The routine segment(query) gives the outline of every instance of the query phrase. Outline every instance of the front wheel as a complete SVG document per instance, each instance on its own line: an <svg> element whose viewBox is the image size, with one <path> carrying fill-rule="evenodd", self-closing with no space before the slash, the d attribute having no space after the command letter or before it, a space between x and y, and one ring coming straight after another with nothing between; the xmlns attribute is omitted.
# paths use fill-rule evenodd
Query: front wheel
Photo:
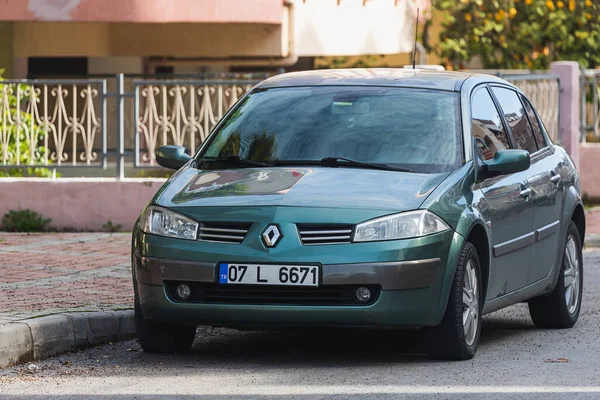
<svg viewBox="0 0 600 400"><path fill-rule="evenodd" d="M564 254L563 254L559 278L553 292L548 295L540 296L529 301L529 309L532 320L538 328L557 329L570 328L575 324L579 316L581 306L583 282L582 246L578 230L575 224L571 222L567 231Z"/></svg>
<svg viewBox="0 0 600 400"><path fill-rule="evenodd" d="M182 354L189 351L194 341L197 327L195 326L159 323L152 322L144 319L142 314L140 305L138 300L136 299L134 306L136 331L140 345L145 352L152 353L175 353Z"/></svg>
<svg viewBox="0 0 600 400"><path fill-rule="evenodd" d="M476 249L471 243L466 242L462 250L451 287L447 307L443 318L439 325L425 330L425 343L428 356L438 359L455 360L466 360L471 358L475 355L480 337L481 323L482 297L480 263Z"/></svg>

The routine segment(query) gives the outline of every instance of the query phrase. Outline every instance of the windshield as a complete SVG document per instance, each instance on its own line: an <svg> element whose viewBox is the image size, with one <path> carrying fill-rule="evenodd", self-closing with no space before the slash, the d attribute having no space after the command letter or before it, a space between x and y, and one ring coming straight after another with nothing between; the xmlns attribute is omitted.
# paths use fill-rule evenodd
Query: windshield
<svg viewBox="0 0 600 400"><path fill-rule="evenodd" d="M294 87L257 90L251 93L228 115L227 119L210 138L199 158L224 158L235 156L241 159L264 163L285 164L316 162L327 157L340 157L364 163L383 164L416 172L440 172L454 169L462 163L461 151L458 94L444 91L366 86L321 86L317 87ZM215 168L214 163L201 162L201 169Z"/></svg>

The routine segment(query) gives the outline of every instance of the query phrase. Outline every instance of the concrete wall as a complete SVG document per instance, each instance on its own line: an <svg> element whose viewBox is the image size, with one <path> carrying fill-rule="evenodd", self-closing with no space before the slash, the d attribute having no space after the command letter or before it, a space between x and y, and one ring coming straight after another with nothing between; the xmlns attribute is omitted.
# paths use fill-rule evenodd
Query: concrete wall
<svg viewBox="0 0 600 400"><path fill-rule="evenodd" d="M115 57L171 56L186 57L240 57L263 56L279 57L287 54L282 42L282 26L273 24L243 23L230 24L202 23L196 24L182 23L157 24L153 23L49 22L13 22L13 57L39 56L44 57L62 56Z"/></svg>
<svg viewBox="0 0 600 400"><path fill-rule="evenodd" d="M344 56L370 54L395 54L413 50L417 4L412 1L403 1L379 0L375 1L347 0L340 2L336 0L299 0L294 2L293 16L294 46L298 56Z"/></svg>
<svg viewBox="0 0 600 400"><path fill-rule="evenodd" d="M131 231L134 223L141 211L165 181L164 179L128 179L119 181L115 179L82 179L62 178L55 180L37 178L21 179L6 178L0 180L0 217L10 210L23 209L30 209L39 213L45 217L52 219L51 226L61 229L73 229L91 231L102 231L104 224L111 220L114 225L121 224L123 231Z"/></svg>
<svg viewBox="0 0 600 400"><path fill-rule="evenodd" d="M12 22L0 22L0 70L4 70L4 73L2 75L3 78L12 78Z"/></svg>
<svg viewBox="0 0 600 400"><path fill-rule="evenodd" d="M143 58L139 57L88 57L88 74L93 75L116 75L117 73L132 74L144 74L143 63Z"/></svg>
<svg viewBox="0 0 600 400"><path fill-rule="evenodd" d="M212 23L241 22L248 22L280 24L283 5L282 0L95 0L91 1L81 0L3 0L0 9L0 20L27 21L35 20L50 21L123 22L154 22L158 23L179 22L208 22Z"/></svg>
<svg viewBox="0 0 600 400"><path fill-rule="evenodd" d="M177 7L172 7L172 0L98 0L92 1L70 0L3 0L6 4L0 8L0 19L13 21L13 57L87 56L92 57L131 57L164 56L216 58L289 57L290 53L302 57L367 55L409 53L414 46L414 28L417 7L421 7L422 15L430 0L407 1L387 0L296 0L288 2L294 6L286 7L283 0L177 0Z"/></svg>
<svg viewBox="0 0 600 400"><path fill-rule="evenodd" d="M369 67L402 67L411 63L412 57L412 47L410 52L394 54L388 54L376 55L365 58L364 56L348 56L346 61L339 66L343 68L349 68L356 64L359 60L367 61ZM431 25L428 32L429 38L428 44L433 47L439 45L439 37L442 27L443 15L441 11L432 10L425 16L431 15ZM328 67L335 58L339 63L339 58L331 56L317 57L315 66L319 68ZM432 52L426 55L427 59L427 64L439 64L443 61L436 52ZM419 28L419 38L424 32L425 19L420 17ZM417 53L417 64L420 56ZM423 9L423 4L421 4L421 13Z"/></svg>

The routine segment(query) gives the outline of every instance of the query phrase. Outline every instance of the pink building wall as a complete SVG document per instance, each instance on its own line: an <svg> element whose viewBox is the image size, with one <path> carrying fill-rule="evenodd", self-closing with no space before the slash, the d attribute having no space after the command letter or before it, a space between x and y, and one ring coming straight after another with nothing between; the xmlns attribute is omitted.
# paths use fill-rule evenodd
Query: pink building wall
<svg viewBox="0 0 600 400"><path fill-rule="evenodd" d="M282 24L283 0L277 0L0 0L0 20L21 21L72 21L95 22L122 22L165 23L172 22L241 23Z"/></svg>
<svg viewBox="0 0 600 400"><path fill-rule="evenodd" d="M579 172L583 196L596 201L600 200L600 168L599 164L600 156L600 144L586 143L579 146Z"/></svg>
<svg viewBox="0 0 600 400"><path fill-rule="evenodd" d="M0 217L10 210L25 209L30 209L39 213L46 218L52 218L51 226L61 229L72 229L91 231L102 231L104 226L110 219L114 225L120 224L123 231L131 231L136 220L141 211L151 199L165 181L164 179L134 179L118 180L109 178L105 179L80 179L62 178L55 180L40 178L14 179L7 178L0 180Z"/></svg>

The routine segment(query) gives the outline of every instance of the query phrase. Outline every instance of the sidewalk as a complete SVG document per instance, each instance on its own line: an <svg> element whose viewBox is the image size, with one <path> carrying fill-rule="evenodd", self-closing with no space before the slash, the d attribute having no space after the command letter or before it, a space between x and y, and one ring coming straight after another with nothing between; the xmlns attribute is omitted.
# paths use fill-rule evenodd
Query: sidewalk
<svg viewBox="0 0 600 400"><path fill-rule="evenodd" d="M130 252L130 234L117 233L19 234L0 233L0 323L20 320L58 313L107 310L131 309L133 305L133 293L131 281Z"/></svg>

